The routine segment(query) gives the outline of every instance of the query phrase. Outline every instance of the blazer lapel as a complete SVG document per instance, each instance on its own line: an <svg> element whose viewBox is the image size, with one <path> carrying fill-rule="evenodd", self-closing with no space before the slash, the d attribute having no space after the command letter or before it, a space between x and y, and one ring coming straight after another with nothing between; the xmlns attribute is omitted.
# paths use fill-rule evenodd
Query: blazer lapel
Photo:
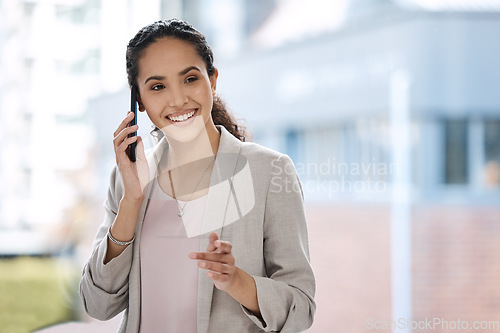
<svg viewBox="0 0 500 333"><path fill-rule="evenodd" d="M202 234L200 237L200 252L206 251L210 232L216 232L221 237L221 232L224 225L226 210L231 190L231 179L235 172L241 146L241 142L231 134L222 126L216 125L221 134L220 139L219 146L211 178L207 201L207 205L202 228ZM199 268L198 285L197 324L197 332L202 333L208 331L210 312L214 287L213 281L206 276L206 270Z"/></svg>

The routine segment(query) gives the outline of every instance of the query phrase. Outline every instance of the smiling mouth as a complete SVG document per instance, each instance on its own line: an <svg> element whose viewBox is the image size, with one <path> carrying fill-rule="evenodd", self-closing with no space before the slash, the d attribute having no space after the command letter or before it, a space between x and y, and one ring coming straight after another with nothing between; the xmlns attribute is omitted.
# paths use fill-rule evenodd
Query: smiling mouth
<svg viewBox="0 0 500 333"><path fill-rule="evenodd" d="M187 120L191 118L198 110L199 109L195 109L195 110L188 112L178 116L172 116L168 115L167 118L172 121L175 122L182 122Z"/></svg>

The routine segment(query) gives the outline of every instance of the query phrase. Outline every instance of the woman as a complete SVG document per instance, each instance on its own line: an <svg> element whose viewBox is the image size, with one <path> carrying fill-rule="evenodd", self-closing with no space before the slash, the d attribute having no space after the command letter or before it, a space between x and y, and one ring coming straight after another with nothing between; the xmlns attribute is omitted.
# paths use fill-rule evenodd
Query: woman
<svg viewBox="0 0 500 333"><path fill-rule="evenodd" d="M215 93L218 73L213 64L213 55L204 37L186 22L174 19L156 22L141 29L127 47L127 69L129 85L137 87L139 110L146 112L162 137L154 148L145 153L141 137L128 137L138 126L128 126L133 117L130 112L114 132L114 145L117 165L112 172L110 187L105 205L105 219L96 236L91 257L85 266L80 285L80 291L86 312L99 320L107 320L125 310L119 332L300 332L311 326L315 310L314 296L315 282L310 263L302 191L293 163L288 156L252 143L245 142L245 133L232 119ZM126 153L128 146L137 141L137 161L132 163Z"/></svg>

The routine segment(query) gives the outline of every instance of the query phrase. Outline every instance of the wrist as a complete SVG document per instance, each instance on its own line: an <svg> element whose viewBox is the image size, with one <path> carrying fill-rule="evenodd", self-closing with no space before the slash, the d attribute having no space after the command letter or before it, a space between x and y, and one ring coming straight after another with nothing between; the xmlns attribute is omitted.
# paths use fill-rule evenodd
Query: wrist
<svg viewBox="0 0 500 333"><path fill-rule="evenodd" d="M120 205L124 204L125 205L128 207L140 207L142 204L144 200L144 195L134 196L129 195L125 194L120 201Z"/></svg>
<svg viewBox="0 0 500 333"><path fill-rule="evenodd" d="M237 267L235 267L235 271L231 283L225 290L231 296L235 294L239 294L237 293L242 290L243 286L242 271Z"/></svg>
<svg viewBox="0 0 500 333"><path fill-rule="evenodd" d="M126 246L131 244L134 242L135 238L135 232L131 240L123 241L122 241L115 239L111 233L112 224L110 226L108 229L107 236L111 242L112 241L115 244L122 246Z"/></svg>
<svg viewBox="0 0 500 333"><path fill-rule="evenodd" d="M257 295L257 291L255 281L253 277L249 274L243 270L236 267L234 275L233 282L225 291L232 297L247 309L259 318L262 319L259 305Z"/></svg>

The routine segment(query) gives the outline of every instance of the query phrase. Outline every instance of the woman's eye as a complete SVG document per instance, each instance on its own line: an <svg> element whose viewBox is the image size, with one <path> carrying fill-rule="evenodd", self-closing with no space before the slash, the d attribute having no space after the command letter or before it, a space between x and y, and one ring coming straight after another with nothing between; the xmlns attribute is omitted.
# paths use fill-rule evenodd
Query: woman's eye
<svg viewBox="0 0 500 333"><path fill-rule="evenodd" d="M194 77L188 77L185 82L188 83L189 83L193 82L197 80L197 78L193 76Z"/></svg>
<svg viewBox="0 0 500 333"><path fill-rule="evenodd" d="M164 85L160 84L157 84L153 86L152 85L151 90L155 90L156 91L160 90L164 88Z"/></svg>

